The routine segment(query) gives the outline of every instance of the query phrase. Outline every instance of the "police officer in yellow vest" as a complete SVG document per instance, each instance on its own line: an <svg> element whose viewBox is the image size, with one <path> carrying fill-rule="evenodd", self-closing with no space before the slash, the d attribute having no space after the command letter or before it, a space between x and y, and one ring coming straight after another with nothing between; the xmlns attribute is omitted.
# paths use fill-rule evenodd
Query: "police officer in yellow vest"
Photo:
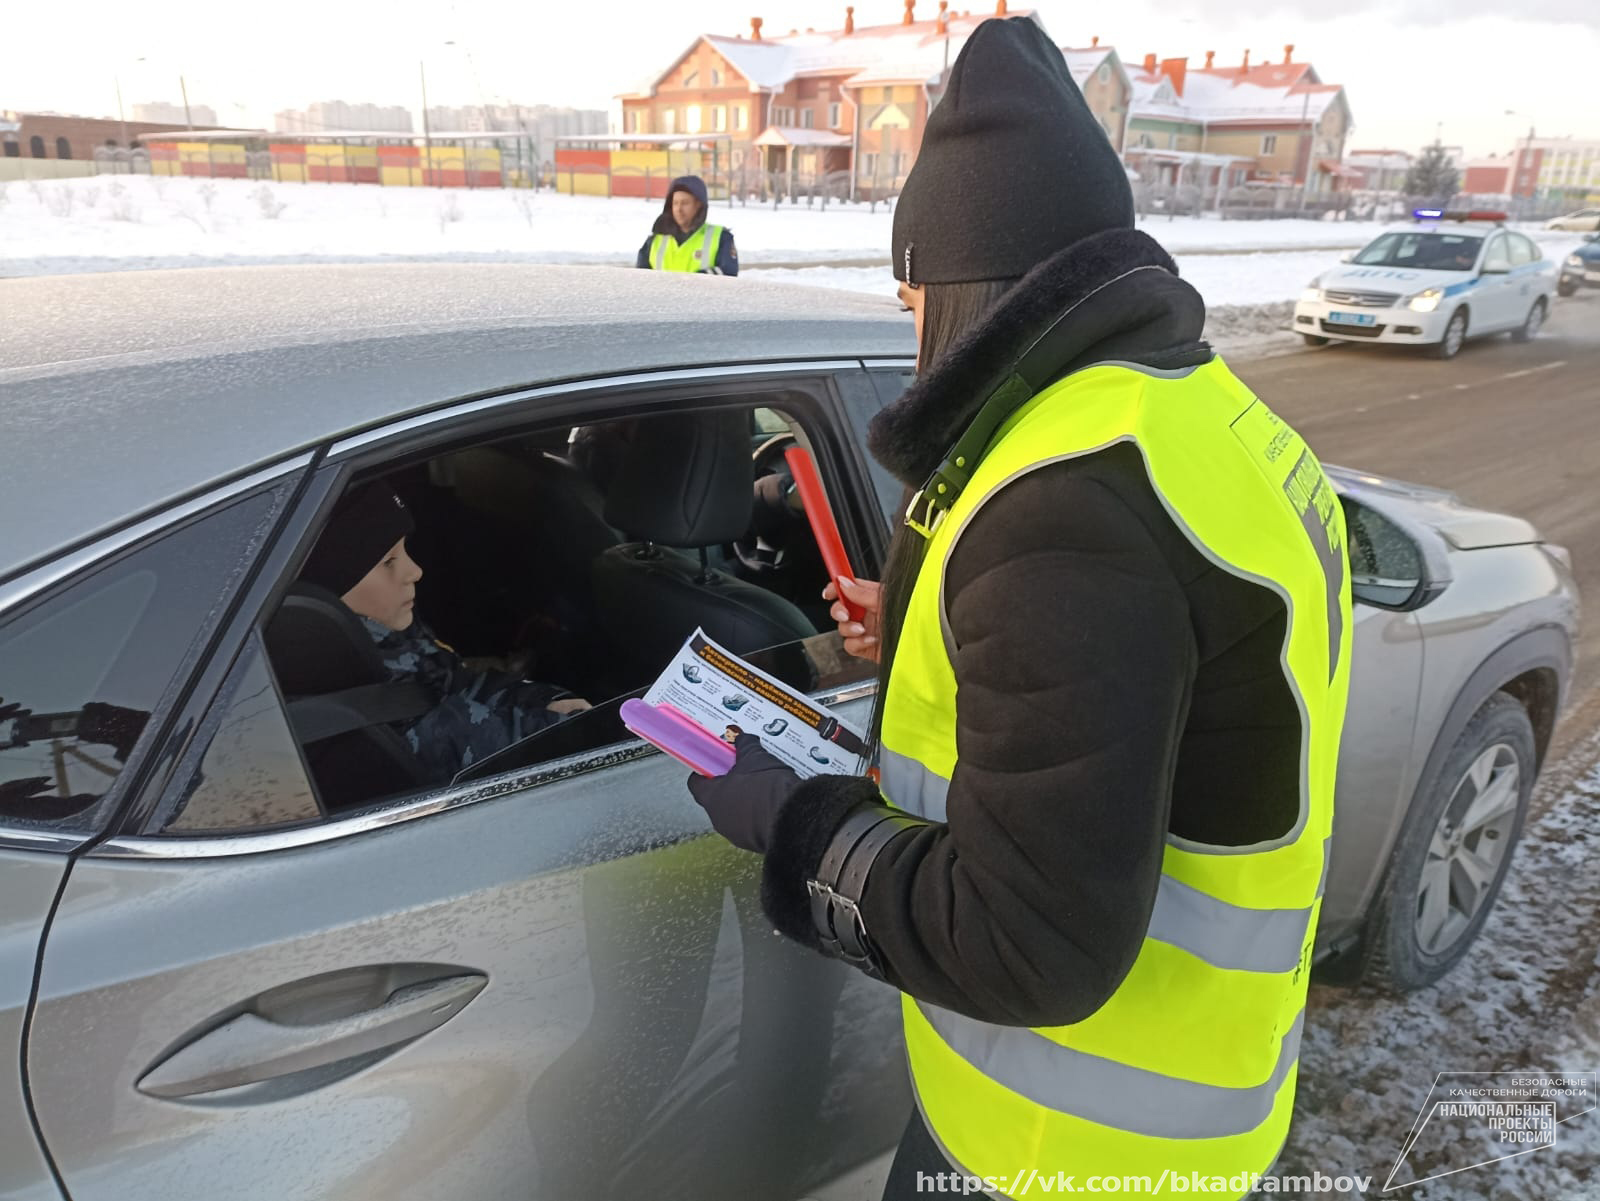
<svg viewBox="0 0 1600 1201"><path fill-rule="evenodd" d="M635 267L668 271L737 276L738 258L732 231L723 226L707 224L708 194L704 181L695 175L673 179L661 214L654 224L652 234L638 252Z"/></svg>
<svg viewBox="0 0 1600 1201"><path fill-rule="evenodd" d="M1159 245L1135 229L1127 177L1051 42L1029 18L984 21L961 52L894 215L893 265L921 342L917 382L872 422L870 449L908 488L881 585L862 582L844 590L869 611L860 625L835 608L848 649L879 661L878 781L826 775L800 782L746 734L731 773L690 785L718 832L764 857L763 901L775 927L900 989L915 1105L883 1195L897 1200L947 1190L952 1171L1012 1198L1100 1175L1149 1177L1142 1195L1244 1196L1276 1160L1290 1126L1309 966L1324 879L1350 660L1350 603L1341 508L1312 451L1201 342L1204 303Z"/></svg>

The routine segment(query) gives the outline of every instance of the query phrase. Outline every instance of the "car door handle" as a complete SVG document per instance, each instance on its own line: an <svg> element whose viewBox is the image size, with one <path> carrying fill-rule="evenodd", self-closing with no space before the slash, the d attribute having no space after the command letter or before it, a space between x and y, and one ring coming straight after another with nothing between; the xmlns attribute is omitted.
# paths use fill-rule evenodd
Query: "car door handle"
<svg viewBox="0 0 1600 1201"><path fill-rule="evenodd" d="M147 1072L135 1085L141 1093L162 1098L192 1097L278 1078L404 1044L440 1026L461 1011L485 986L486 976L470 974L422 982L395 990L381 1004L345 1017L314 1024L284 1024L251 1012L244 1012L186 1044Z"/></svg>

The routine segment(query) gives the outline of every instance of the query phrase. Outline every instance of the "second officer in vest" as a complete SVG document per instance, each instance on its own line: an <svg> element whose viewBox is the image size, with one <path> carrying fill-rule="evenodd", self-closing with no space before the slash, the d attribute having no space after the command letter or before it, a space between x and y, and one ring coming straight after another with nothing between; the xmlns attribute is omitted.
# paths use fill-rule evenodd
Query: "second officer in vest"
<svg viewBox="0 0 1600 1201"><path fill-rule="evenodd" d="M654 224L652 234L640 248L635 267L667 271L737 276L738 258L732 231L724 227L707 223L708 195L704 181L696 176L683 176L672 182L661 214Z"/></svg>
<svg viewBox="0 0 1600 1201"><path fill-rule="evenodd" d="M910 1199L937 1187L931 1174L962 1172L1009 1196L1036 1195L1035 1177L1149 1176L1148 1195L1244 1196L1281 1151L1291 1116L1310 960L1323 885L1351 648L1349 584L1340 505L1310 448L1201 341L1205 306L1157 242L1135 229L1127 176L1049 39L1026 19L984 21L960 53L895 212L892 261L921 342L917 381L871 423L871 451L908 489L881 586L848 590L877 620L843 627L850 645L879 660L879 787L867 778L822 776L801 783L746 734L729 775L690 783L718 831L764 856L763 901L774 926L899 988L915 1103L884 1196Z"/></svg>

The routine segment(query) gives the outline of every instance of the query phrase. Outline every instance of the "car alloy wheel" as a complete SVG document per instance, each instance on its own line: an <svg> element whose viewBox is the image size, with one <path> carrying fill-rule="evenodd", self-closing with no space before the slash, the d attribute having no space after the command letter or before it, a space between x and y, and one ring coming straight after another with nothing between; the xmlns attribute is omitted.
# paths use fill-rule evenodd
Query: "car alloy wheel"
<svg viewBox="0 0 1600 1201"><path fill-rule="evenodd" d="M1448 950L1463 934L1486 901L1511 845L1509 837L1517 815L1521 766L1515 750L1504 742L1485 749L1456 785L1455 793L1436 826L1427 852L1416 909L1416 937L1421 948L1432 956Z"/></svg>
<svg viewBox="0 0 1600 1201"><path fill-rule="evenodd" d="M1541 330L1546 314L1544 298L1540 298L1532 306L1522 327L1513 333L1513 340L1520 342L1528 342L1535 338Z"/></svg>
<svg viewBox="0 0 1600 1201"><path fill-rule="evenodd" d="M1420 785L1392 853L1390 866L1367 926L1367 955L1361 974L1373 983L1401 993L1435 983L1465 955L1487 919L1512 860L1537 772L1537 739L1526 708L1512 695L1499 691L1486 699L1454 740L1439 765Z"/></svg>
<svg viewBox="0 0 1600 1201"><path fill-rule="evenodd" d="M1442 339L1437 345L1435 351L1437 357L1443 359L1454 358L1464 343L1467 326L1467 313L1463 310L1457 310L1450 319Z"/></svg>

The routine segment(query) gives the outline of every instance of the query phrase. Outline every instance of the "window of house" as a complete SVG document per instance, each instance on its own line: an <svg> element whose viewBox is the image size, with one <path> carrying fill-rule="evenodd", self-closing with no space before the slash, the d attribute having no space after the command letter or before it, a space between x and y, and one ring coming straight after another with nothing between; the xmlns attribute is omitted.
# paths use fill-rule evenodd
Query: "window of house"
<svg viewBox="0 0 1600 1201"><path fill-rule="evenodd" d="M684 78L681 86L685 88L691 88L697 85L698 79L698 72L691 70Z"/></svg>
<svg viewBox="0 0 1600 1201"><path fill-rule="evenodd" d="M737 105L733 107L733 126L735 130L742 131L747 128L747 108L743 105Z"/></svg>
<svg viewBox="0 0 1600 1201"><path fill-rule="evenodd" d="M700 105L688 105L685 111L685 132L692 133L698 133L702 131L702 110Z"/></svg>
<svg viewBox="0 0 1600 1201"><path fill-rule="evenodd" d="M38 135L33 135L30 139L30 150L31 156L37 159L42 159L46 157L45 143L43 137Z"/></svg>
<svg viewBox="0 0 1600 1201"><path fill-rule="evenodd" d="M720 87L722 83L722 77L719 69L713 67L710 73L711 87Z"/></svg>
<svg viewBox="0 0 1600 1201"><path fill-rule="evenodd" d="M69 160L73 157L70 144L67 138L63 136L58 136L55 140L56 155L58 159Z"/></svg>
<svg viewBox="0 0 1600 1201"><path fill-rule="evenodd" d="M18 157L20 154L20 146L15 135L9 133L4 136L3 144L5 157Z"/></svg>
<svg viewBox="0 0 1600 1201"><path fill-rule="evenodd" d="M1174 131L1168 133L1168 148L1172 149L1177 147L1178 137L1177 133Z"/></svg>
<svg viewBox="0 0 1600 1201"><path fill-rule="evenodd" d="M878 174L880 159L879 153L867 152L862 155L862 172L864 176L876 178Z"/></svg>
<svg viewBox="0 0 1600 1201"><path fill-rule="evenodd" d="M724 132L727 127L727 107L718 105L712 107L712 130L718 132Z"/></svg>
<svg viewBox="0 0 1600 1201"><path fill-rule="evenodd" d="M820 696L872 678L872 665L846 655L819 593L827 577L805 519L757 481L784 468L785 437L823 411L822 392L804 381L714 409L637 417L525 435L446 453L382 477L405 499L417 523L406 549L425 571L416 584L417 637L424 631L467 656L499 656L502 663L464 662L455 671L502 673L470 695L494 716L470 724L495 726L484 743L476 733L458 741L446 720L424 754L384 689L407 701L405 656L326 592L298 583L253 631L159 800L153 832L191 834L268 829L335 818L386 800L528 770L557 759L603 752L634 739L620 723L619 704L651 684L695 627L802 692ZM730 545L654 552L645 571L636 552L654 513L674 511L656 459L695 434L685 420L715 425L715 439L747 470L757 511L748 532ZM871 491L864 495L836 492L834 508L847 542L869 571L878 548L866 531L882 529ZM536 720L548 694L524 681L561 686L593 707L559 720ZM509 529L542 567L536 572L482 549ZM515 725L532 730L518 739L501 717L507 708L519 711ZM362 664L377 657L379 665L371 680Z"/></svg>
<svg viewBox="0 0 1600 1201"><path fill-rule="evenodd" d="M830 128L837 129L841 124L841 104L837 102L829 104L828 111L828 124Z"/></svg>
<svg viewBox="0 0 1600 1201"><path fill-rule="evenodd" d="M801 127L807 129L814 128L815 118L815 109L808 107L801 110L800 115L800 121Z"/></svg>
<svg viewBox="0 0 1600 1201"><path fill-rule="evenodd" d="M1138 136L1138 145L1142 148L1148 149L1153 148L1153 139L1151 134L1147 132L1141 132Z"/></svg>
<svg viewBox="0 0 1600 1201"><path fill-rule="evenodd" d="M1096 74L1098 81L1102 84L1109 82L1110 76L1109 64L1103 62L1098 68Z"/></svg>
<svg viewBox="0 0 1600 1201"><path fill-rule="evenodd" d="M1261 150L1261 154L1265 156L1269 156L1276 153L1278 140L1276 135L1266 135L1262 137Z"/></svg>
<svg viewBox="0 0 1600 1201"><path fill-rule="evenodd" d="M662 132L666 134L673 134L677 132L677 110L669 108L661 111L662 123Z"/></svg>
<svg viewBox="0 0 1600 1201"><path fill-rule="evenodd" d="M773 125L781 127L790 127L793 120L793 111L790 107L782 106L774 106L771 111Z"/></svg>

